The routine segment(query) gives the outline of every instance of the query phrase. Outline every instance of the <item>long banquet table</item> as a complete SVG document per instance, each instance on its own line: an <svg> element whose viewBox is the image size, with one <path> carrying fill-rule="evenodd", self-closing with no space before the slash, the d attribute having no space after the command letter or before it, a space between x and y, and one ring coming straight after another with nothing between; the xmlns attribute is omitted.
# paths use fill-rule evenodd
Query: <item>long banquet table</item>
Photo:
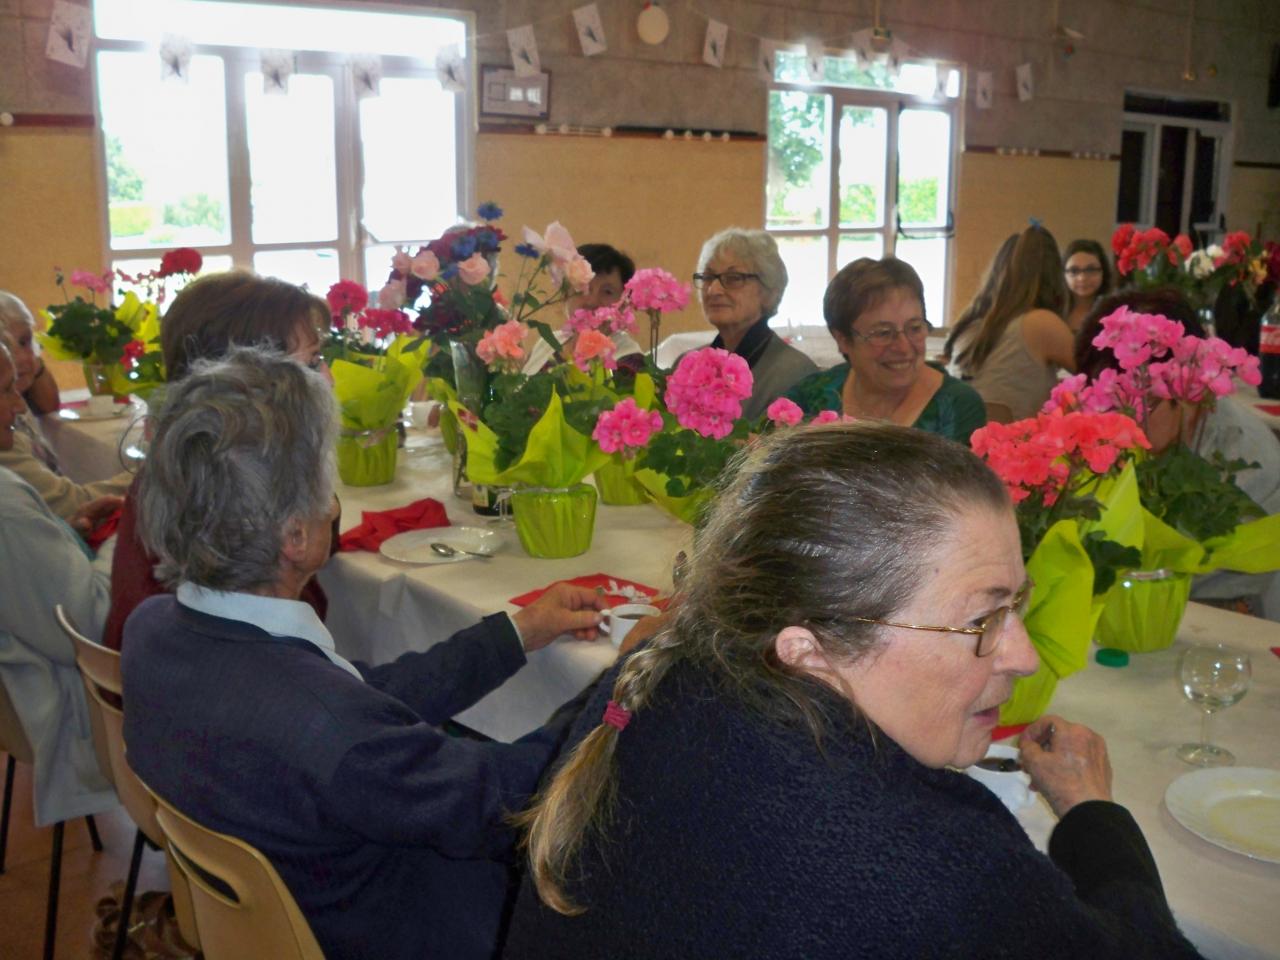
<svg viewBox="0 0 1280 960"><path fill-rule="evenodd" d="M1189 642L1223 641L1249 650L1253 661L1253 685L1245 700L1214 718L1214 740L1236 753L1239 765L1280 770L1280 658L1269 650L1280 645L1280 625L1192 603L1171 650L1132 656L1129 666L1115 670L1093 663L1060 684L1050 709L1102 732L1107 740L1115 773L1114 794L1138 820L1155 854L1171 905L1184 930L1208 957L1223 960L1280 959L1280 864L1254 860L1218 847L1185 830L1169 813L1162 799L1169 784L1190 769L1173 755L1177 745L1198 733L1198 713L1183 697L1174 678L1178 656ZM524 555L511 529L502 529L503 549L494 559L411 567L371 553L343 553L333 557L320 575L331 600L328 623L343 654L381 662L440 641L486 612L515 609L506 601L530 589L580 574L602 572L667 589L672 556L689 542L689 530L650 507L600 507L592 549L580 558L538 561ZM614 650L605 640L590 645L563 639L535 654L516 677L458 718L497 739L511 740L533 728L614 660ZM395 482L385 487L341 489L344 530L360 521L360 510L393 508L426 495L441 500L454 524L486 525L448 489L448 458L437 435L411 433ZM119 470L118 440L127 423L120 419L95 423L59 422L51 434L63 463L75 463L80 480L98 479ZM1053 817L1039 804L1019 815L1030 836L1043 848Z"/></svg>

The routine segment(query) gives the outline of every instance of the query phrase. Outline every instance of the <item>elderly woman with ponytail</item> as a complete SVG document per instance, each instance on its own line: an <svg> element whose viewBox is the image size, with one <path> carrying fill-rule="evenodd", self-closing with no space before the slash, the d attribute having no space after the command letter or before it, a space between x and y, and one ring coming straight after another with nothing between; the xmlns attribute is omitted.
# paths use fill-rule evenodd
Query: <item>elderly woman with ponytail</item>
<svg viewBox="0 0 1280 960"><path fill-rule="evenodd" d="M506 958L890 958L1003 956L1164 958L1197 956L1173 923L1150 852L1129 812L1110 801L1111 772L1103 739L1085 727L1047 716L1029 726L1021 741L1023 765L1059 817L1046 857L1035 849L1018 823L983 785L953 770L982 758L1014 678L1032 673L1038 661L1018 615L1028 587L1011 505L999 480L965 448L931 434L893 425L858 423L780 431L747 451L698 537L672 622L603 678L570 734L571 750L524 816L530 867L516 904Z"/></svg>

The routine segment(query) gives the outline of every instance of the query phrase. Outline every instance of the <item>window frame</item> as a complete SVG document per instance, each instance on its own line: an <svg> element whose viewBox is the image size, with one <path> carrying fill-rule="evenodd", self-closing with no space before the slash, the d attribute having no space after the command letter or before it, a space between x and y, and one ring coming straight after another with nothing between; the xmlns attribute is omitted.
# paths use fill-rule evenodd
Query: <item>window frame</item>
<svg viewBox="0 0 1280 960"><path fill-rule="evenodd" d="M1139 229L1147 229L1154 225L1159 183L1157 168L1163 127L1180 127L1188 129L1184 160L1184 180L1182 185L1181 218L1178 231L1211 242L1223 234L1222 222L1229 207L1229 189L1232 158L1233 122L1176 117L1157 114L1126 111L1122 113L1122 130L1145 133L1146 141L1144 146L1139 204L1140 217L1133 222ZM1195 134L1218 141L1215 175L1214 218L1212 222L1190 223L1194 180Z"/></svg>
<svg viewBox="0 0 1280 960"><path fill-rule="evenodd" d="M255 254L276 251L336 249L340 276L368 285L383 279L365 277L365 247L383 244L411 245L426 242L424 237L377 237L376 241L364 226L363 203L364 168L359 115L361 99L357 97L348 52L297 50L295 74L319 74L329 76L333 84L336 237L320 240L261 243L253 242L250 162L245 90L248 75L261 67L261 52L258 47L199 43L192 39L192 56L216 56L223 60L228 190L228 244L199 246L204 257L230 256L233 267L253 269ZM455 131L457 176L456 203L460 217L475 208L476 90L475 12L382 3L329 2L314 0L298 7L421 16L462 21L468 81L464 90L456 92ZM104 38L94 35L91 78L95 123L94 153L99 197L99 230L108 268L118 261L161 258L172 246L115 247L112 243L106 161L106 142L98 80L98 52L122 52L158 55L155 43ZM400 55L380 55L383 79L436 79L435 65L419 58ZM259 0L227 0L250 8ZM278 6L280 0L260 0Z"/></svg>

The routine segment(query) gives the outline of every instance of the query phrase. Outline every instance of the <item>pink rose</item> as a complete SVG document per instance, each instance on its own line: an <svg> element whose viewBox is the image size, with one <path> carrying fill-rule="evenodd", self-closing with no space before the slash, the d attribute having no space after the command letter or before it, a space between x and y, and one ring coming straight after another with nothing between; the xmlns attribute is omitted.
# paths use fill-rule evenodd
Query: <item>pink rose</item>
<svg viewBox="0 0 1280 960"><path fill-rule="evenodd" d="M526 356L523 344L529 332L529 327L519 321L511 320L484 334L477 346L476 351L479 358L488 365L511 371L518 371Z"/></svg>
<svg viewBox="0 0 1280 960"><path fill-rule="evenodd" d="M429 250L424 249L411 259L409 271L414 276L424 281L429 282L435 279L439 275L440 265L437 256Z"/></svg>
<svg viewBox="0 0 1280 960"><path fill-rule="evenodd" d="M566 265L564 269L566 278L572 287L578 291L585 291L594 277L594 273L589 263L585 258L575 255Z"/></svg>
<svg viewBox="0 0 1280 960"><path fill-rule="evenodd" d="M392 259L392 265L394 270L403 276L407 275L410 271L411 263L411 258L409 254L401 248L397 246Z"/></svg>
<svg viewBox="0 0 1280 960"><path fill-rule="evenodd" d="M406 300L406 286L404 280L393 280L385 284L378 293L378 307L385 310L398 310Z"/></svg>
<svg viewBox="0 0 1280 960"><path fill-rule="evenodd" d="M490 274L490 267L486 258L481 253L476 253L458 264L458 273L463 282L473 286L483 281Z"/></svg>

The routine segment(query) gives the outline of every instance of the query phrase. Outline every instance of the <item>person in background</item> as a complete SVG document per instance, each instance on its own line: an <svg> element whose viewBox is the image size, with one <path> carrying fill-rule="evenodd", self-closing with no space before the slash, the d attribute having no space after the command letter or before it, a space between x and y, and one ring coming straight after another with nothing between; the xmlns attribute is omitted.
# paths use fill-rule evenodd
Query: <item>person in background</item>
<svg viewBox="0 0 1280 960"><path fill-rule="evenodd" d="M570 710L512 744L446 736L436 725L495 689L525 664L526 655L565 633L594 640L605 601L591 590L561 583L512 616L499 612L433 646L377 667L347 662L312 608L298 600L302 587L329 557L334 500L336 404L326 380L285 356L251 348L234 348L220 361L198 363L167 390L138 492L140 533L172 595L153 596L135 610L127 624L121 663L128 762L150 789L205 827L241 838L261 851L279 871L329 960L420 960L424 957L487 960L496 954L512 885L514 833L504 819L524 804L568 728Z"/></svg>
<svg viewBox="0 0 1280 960"><path fill-rule="evenodd" d="M98 767L83 684L75 663L73 646L54 618L54 606L60 603L80 630L92 638L98 638L109 601L109 580L114 539L106 539L95 556L81 538L106 514L118 508L121 498L109 495L83 504L65 523L25 480L0 466L0 681L12 702L35 756L34 813L39 827L116 807L115 791ZM0 452L9 452L18 437L16 422L25 409L10 348L0 344Z"/></svg>
<svg viewBox="0 0 1280 960"><path fill-rule="evenodd" d="M1077 333L1099 299L1110 294L1113 284L1110 262L1102 246L1096 241L1085 239L1077 239L1068 244L1063 254L1065 279L1068 291L1068 299L1064 318L1073 333Z"/></svg>
<svg viewBox="0 0 1280 960"><path fill-rule="evenodd" d="M168 383L179 382L196 360L221 357L234 345L261 345L285 352L330 381L331 377L321 352L321 332L331 323L328 304L302 288L275 278L260 277L245 270L204 275L181 290L168 309L161 330L161 347ZM157 559L146 550L138 536L136 484L127 495L118 530L118 546L113 567L111 607L103 631L103 644L113 649L121 649L125 621L138 603L166 589L152 573ZM327 600L319 584L311 580L304 588L303 598L322 619L327 611Z"/></svg>
<svg viewBox="0 0 1280 960"><path fill-rule="evenodd" d="M749 420L762 416L770 403L818 368L810 358L781 339L769 326L769 320L776 314L789 278L775 241L766 231L730 228L713 235L703 244L693 281L699 292L704 315L718 333L710 345L736 353L747 361L753 376L753 392L743 406L743 416Z"/></svg>
<svg viewBox="0 0 1280 960"><path fill-rule="evenodd" d="M1200 407L1191 412L1174 400L1162 400L1148 411L1145 427L1155 455L1181 440L1194 445L1195 451L1207 457L1217 452L1228 461L1239 459L1258 465L1241 471L1235 478L1240 489L1270 515L1280 512L1280 441L1261 418L1234 396L1218 397L1211 410ZM1093 379L1106 369L1120 369L1112 350L1095 346L1092 341L1102 329L1101 320L1123 307L1139 313L1161 315L1181 323L1187 335L1206 337L1194 309L1180 291L1169 287L1147 290L1128 290L1100 299L1082 325L1076 339L1076 368ZM1246 599L1254 610L1268 619L1280 621L1280 573L1250 574L1220 571L1194 578L1191 595L1193 599L1231 600Z"/></svg>
<svg viewBox="0 0 1280 960"><path fill-rule="evenodd" d="M953 324L946 339L942 358L945 363L951 364L954 357L956 340L961 337L990 310L998 284L1007 265L1019 235L1015 233L1008 236L999 248L989 264L980 282L978 291Z"/></svg>
<svg viewBox="0 0 1280 960"><path fill-rule="evenodd" d="M85 484L77 483L62 473L55 453L45 437L38 420L25 405L26 395L33 394L49 402L50 394L40 381L53 382L35 348L33 319L21 301L8 294L0 293L0 341L7 345L16 372L17 388L24 398L24 409L17 417L12 445L0 451L0 466L12 471L33 488L57 516L69 522L86 505L105 496L120 496L126 491L133 478L131 473L123 471L110 478ZM53 384L52 401L56 407L59 402L56 384Z"/></svg>
<svg viewBox="0 0 1280 960"><path fill-rule="evenodd" d="M778 430L747 449L699 532L672 624L605 674L578 717L563 761L524 816L530 867L519 894L504 956L509 960L625 956L631 960L702 956L810 960L1018 957L1165 960L1198 956L1174 925L1149 848L1131 815L1111 800L1112 771L1103 739L1089 729L1052 715L1033 722L1021 737L1021 764L1059 819L1044 856L993 792L957 770L982 759L1014 679L1034 673L1038 658L1019 617L1030 592L1014 512L1002 482L965 447L922 431L884 424L851 423Z"/></svg>
<svg viewBox="0 0 1280 960"><path fill-rule="evenodd" d="M0 290L0 327L7 327L17 343L19 351L30 351L34 365L29 386L22 388L23 397L29 411L36 416L56 412L61 404L58 384L41 357L38 344L35 339L35 321L30 311L22 300L10 292Z"/></svg>
<svg viewBox="0 0 1280 960"><path fill-rule="evenodd" d="M587 260L595 274L586 290L572 293L564 303L565 320L571 319L577 310L593 310L616 303L622 297L626 283L634 276L636 269L634 262L628 255L608 244L590 243L577 246L578 253ZM644 366L644 352L633 336L624 332L611 335L616 348L615 356L620 369L636 372ZM541 337L535 337L523 369L526 376L539 372L552 360L552 349ZM562 338L562 342L567 342L569 338Z"/></svg>
<svg viewBox="0 0 1280 960"><path fill-rule="evenodd" d="M833 278L824 295L823 310L826 324L847 362L806 377L786 393L808 416L832 409L858 419L876 419L924 430L967 444L973 431L987 423L983 399L971 388L925 360L926 340L931 328L925 316L923 284L915 270L906 262L891 257L878 260L863 257L845 266Z"/></svg>
<svg viewBox="0 0 1280 960"><path fill-rule="evenodd" d="M1034 223L1020 234L1012 250L1007 268L1001 274L990 309L967 332L956 339L954 363L982 397L990 420L1008 422L1036 415L1057 383L1058 369L1074 370L1074 339L1062 316L1066 295L1062 263L1052 233Z"/></svg>

